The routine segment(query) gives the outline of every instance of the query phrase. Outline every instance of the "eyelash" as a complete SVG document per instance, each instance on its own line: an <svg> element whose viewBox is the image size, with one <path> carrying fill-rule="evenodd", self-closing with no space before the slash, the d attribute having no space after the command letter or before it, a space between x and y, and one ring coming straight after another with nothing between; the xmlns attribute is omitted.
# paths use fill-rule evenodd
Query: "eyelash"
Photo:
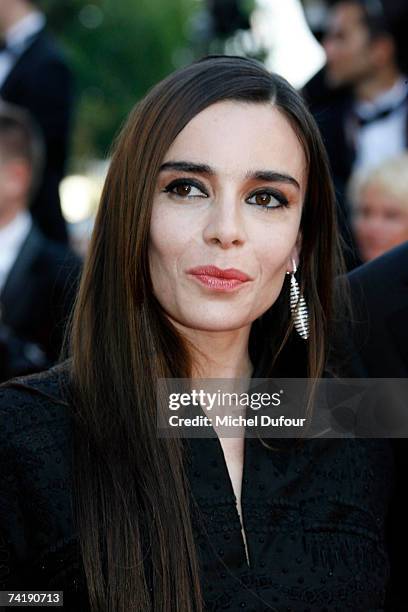
<svg viewBox="0 0 408 612"><path fill-rule="evenodd" d="M200 182L191 179L175 179L170 184L165 187L164 192L183 199L198 197L208 197L208 194ZM269 189L263 189L253 192L248 199L255 197L258 195L267 195L276 199L280 203L274 206L259 204L251 204L251 205L259 208L268 211L283 207L288 207L289 203L286 197L281 192ZM183 196L174 192L173 189L181 185L194 187L200 190L205 196L188 196L190 195Z"/></svg>
<svg viewBox="0 0 408 612"><path fill-rule="evenodd" d="M198 189L204 193L207 198L208 194L204 188L201 183L192 179L175 179L170 184L165 187L164 192L169 193L177 197L183 198L183 196L172 191L175 187L180 186L189 186L194 187ZM199 197L203 197L205 196L188 196L187 194L186 198Z"/></svg>

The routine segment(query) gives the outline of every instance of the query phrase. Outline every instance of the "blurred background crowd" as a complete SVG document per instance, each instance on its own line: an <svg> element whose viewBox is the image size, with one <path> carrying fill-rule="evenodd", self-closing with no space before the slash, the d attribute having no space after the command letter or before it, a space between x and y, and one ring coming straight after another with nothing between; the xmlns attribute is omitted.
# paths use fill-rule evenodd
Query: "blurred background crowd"
<svg viewBox="0 0 408 612"><path fill-rule="evenodd" d="M289 80L302 93L319 126L328 152L337 195L339 223L349 271L408 240L408 42L408 0L173 0L68 0L0 0L0 380L43 369L56 361L61 349L65 325L75 294L109 160L109 147L131 108L153 84L173 70L209 53L225 53L254 57Z"/></svg>

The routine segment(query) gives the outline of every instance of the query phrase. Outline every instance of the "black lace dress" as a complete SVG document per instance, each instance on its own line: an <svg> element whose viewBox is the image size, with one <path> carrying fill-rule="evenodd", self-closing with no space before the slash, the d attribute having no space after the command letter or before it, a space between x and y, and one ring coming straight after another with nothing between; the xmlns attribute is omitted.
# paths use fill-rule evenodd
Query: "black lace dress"
<svg viewBox="0 0 408 612"><path fill-rule="evenodd" d="M246 438L242 490L242 509L249 556L248 564L232 487L219 439L192 439L188 441L189 449L188 473L194 498L193 523L200 560L206 610L304 612L383 611L389 570L384 531L393 474L393 458L388 442L380 440L308 440L300 449L287 440L279 451L270 451L257 439ZM0 389L0 589L64 590L65 610L88 610L85 581L71 511L71 416L61 392L60 380L64 370L57 367L43 374L10 382Z"/></svg>

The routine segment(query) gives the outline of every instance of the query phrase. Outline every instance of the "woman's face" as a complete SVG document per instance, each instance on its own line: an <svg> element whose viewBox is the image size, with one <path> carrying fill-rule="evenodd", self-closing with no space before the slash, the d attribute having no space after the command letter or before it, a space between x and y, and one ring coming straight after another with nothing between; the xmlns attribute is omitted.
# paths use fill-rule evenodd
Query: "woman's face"
<svg viewBox="0 0 408 612"><path fill-rule="evenodd" d="M360 193L359 200L354 207L353 216L353 226L358 247L363 261L369 261L398 245L408 240L408 201L404 201L390 193L382 186L373 183L365 186Z"/></svg>
<svg viewBox="0 0 408 612"><path fill-rule="evenodd" d="M194 117L178 135L167 152L159 174L152 210L149 249L150 270L155 295L169 317L183 326L196 330L223 331L237 329L251 324L275 302L282 288L286 271L292 270L292 257L298 264L300 241L299 229L307 179L305 157L302 146L287 119L269 103L262 104L222 101L209 107Z"/></svg>

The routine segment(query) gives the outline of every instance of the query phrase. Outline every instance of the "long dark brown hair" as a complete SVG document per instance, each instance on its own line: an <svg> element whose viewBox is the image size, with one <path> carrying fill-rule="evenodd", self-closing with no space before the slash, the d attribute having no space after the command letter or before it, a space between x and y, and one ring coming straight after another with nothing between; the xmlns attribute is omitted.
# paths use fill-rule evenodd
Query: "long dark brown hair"
<svg viewBox="0 0 408 612"><path fill-rule="evenodd" d="M311 335L304 347L305 376L320 377L326 361L329 324L333 314L333 279L339 271L339 255L333 191L324 148L315 123L298 95L284 79L265 70L257 61L237 57L211 56L175 72L154 87L132 111L115 144L75 308L70 341L74 406L74 509L92 610L115 612L141 611L188 612L202 610L199 569L192 529L189 497L181 440L158 438L156 430L156 382L158 378L190 378L193 353L168 319L154 295L149 271L148 244L152 204L159 168L168 149L182 128L203 109L221 100L234 100L257 104L270 102L286 116L303 146L308 164L308 184L302 218L301 283L309 306ZM279 356L295 335L289 314L286 281L280 297L270 310L251 326L251 346L267 342L272 356L267 374L271 374Z"/></svg>

